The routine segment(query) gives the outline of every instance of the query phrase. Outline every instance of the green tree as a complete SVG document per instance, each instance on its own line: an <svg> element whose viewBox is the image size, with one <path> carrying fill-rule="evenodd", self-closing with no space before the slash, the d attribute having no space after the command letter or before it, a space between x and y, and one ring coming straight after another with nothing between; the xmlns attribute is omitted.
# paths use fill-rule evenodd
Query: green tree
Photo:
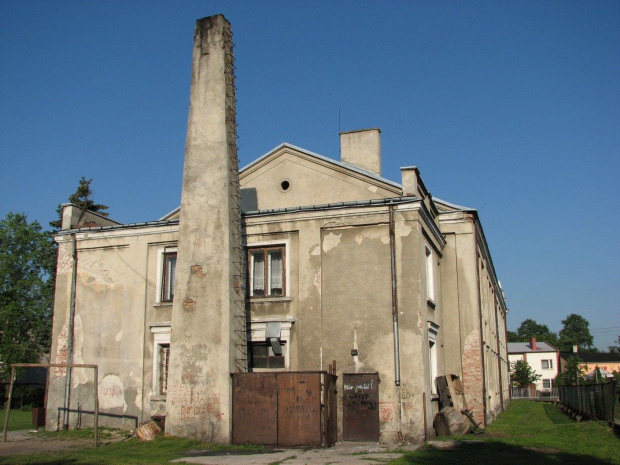
<svg viewBox="0 0 620 465"><path fill-rule="evenodd" d="M536 374L525 360L518 360L511 363L511 381L516 387L521 388L525 388L534 383L541 378L541 375Z"/></svg>
<svg viewBox="0 0 620 465"><path fill-rule="evenodd" d="M42 230L40 224L36 221L29 223L25 214L8 213L6 217L0 221L0 360L4 372L10 371L10 363L29 363L38 362L41 355L49 350L50 344L56 253L50 234Z"/></svg>
<svg viewBox="0 0 620 465"><path fill-rule="evenodd" d="M585 372L581 364L584 363L578 355L574 355L569 357L566 362L563 372L559 374L556 378L556 383L559 384L571 385L578 384L583 382L585 378Z"/></svg>
<svg viewBox="0 0 620 465"><path fill-rule="evenodd" d="M566 319L562 320L563 327L559 334L559 351L568 352L572 351L574 345L577 345L581 351L592 352L593 338L589 330L589 322L584 318L577 314L569 314Z"/></svg>
<svg viewBox="0 0 620 465"><path fill-rule="evenodd" d="M535 338L539 341L548 343L557 348L558 338L556 333L549 330L547 326L543 324L538 324L534 319L525 319L514 334L517 339L509 342L523 342L528 341L532 338Z"/></svg>
<svg viewBox="0 0 620 465"><path fill-rule="evenodd" d="M620 336L618 336L616 341L616 345L610 346L608 347L609 353L619 355L620 357Z"/></svg>
<svg viewBox="0 0 620 465"><path fill-rule="evenodd" d="M90 186L92 179L86 179L83 175L79 181L78 186L75 192L69 196L68 201L84 210L95 212L106 217L109 215L106 211L109 207L105 205L95 203L91 198L93 193ZM49 223L51 227L57 230L61 228L62 224L62 206L60 203L57 208L58 219Z"/></svg>

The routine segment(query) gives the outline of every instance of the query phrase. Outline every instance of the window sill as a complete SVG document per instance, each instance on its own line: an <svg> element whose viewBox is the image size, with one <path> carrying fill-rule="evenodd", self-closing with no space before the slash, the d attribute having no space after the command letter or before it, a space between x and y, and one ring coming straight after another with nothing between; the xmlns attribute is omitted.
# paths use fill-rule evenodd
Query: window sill
<svg viewBox="0 0 620 465"><path fill-rule="evenodd" d="M154 303L154 308L168 308L172 307L173 303L171 302L160 302L155 304Z"/></svg>
<svg viewBox="0 0 620 465"><path fill-rule="evenodd" d="M253 303L262 303L283 302L291 302L293 298L286 296L284 297L250 297L250 302Z"/></svg>
<svg viewBox="0 0 620 465"><path fill-rule="evenodd" d="M166 400L166 395L153 395L150 397L150 401L155 402L165 402Z"/></svg>
<svg viewBox="0 0 620 465"><path fill-rule="evenodd" d="M274 372L288 372L290 368L287 367L283 368L252 368L252 372L259 372L263 373Z"/></svg>
<svg viewBox="0 0 620 465"><path fill-rule="evenodd" d="M427 301L428 306L429 306L433 309L437 308L436 307L436 304L434 300L430 298L428 298Z"/></svg>

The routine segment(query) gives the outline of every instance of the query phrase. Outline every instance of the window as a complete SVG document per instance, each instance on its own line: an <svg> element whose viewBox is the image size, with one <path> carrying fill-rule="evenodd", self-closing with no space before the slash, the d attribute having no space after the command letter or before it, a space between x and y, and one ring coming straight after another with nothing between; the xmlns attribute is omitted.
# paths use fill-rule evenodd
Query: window
<svg viewBox="0 0 620 465"><path fill-rule="evenodd" d="M152 325L150 329L153 334L153 365L152 390L154 398L165 396L167 392L170 354L170 324L164 324Z"/></svg>
<svg viewBox="0 0 620 465"><path fill-rule="evenodd" d="M553 380L551 379L543 379L542 381L543 385L543 389L552 389L553 387Z"/></svg>
<svg viewBox="0 0 620 465"><path fill-rule="evenodd" d="M170 344L158 344L159 353L158 368L159 373L158 394L161 395L166 395L167 390L168 374L169 360L170 348Z"/></svg>
<svg viewBox="0 0 620 465"><path fill-rule="evenodd" d="M177 253L175 252L164 252L163 257L162 289L161 302L172 302L174 297L174 291L175 277Z"/></svg>
<svg viewBox="0 0 620 465"><path fill-rule="evenodd" d="M428 322L428 332L429 354L429 373L431 386L431 390L432 394L437 394L437 389L436 385L435 380L438 375L437 360L437 337L439 326L431 322Z"/></svg>
<svg viewBox="0 0 620 465"><path fill-rule="evenodd" d="M248 253L250 268L250 295L253 297L277 297L285 295L285 246L276 246L278 247L256 248L249 249Z"/></svg>
<svg viewBox="0 0 620 465"><path fill-rule="evenodd" d="M250 364L252 371L288 370L290 365L290 346L291 328L294 323L294 318L288 317L284 319L252 320L250 324L251 331Z"/></svg>
<svg viewBox="0 0 620 465"><path fill-rule="evenodd" d="M541 361L542 369L553 369L553 360L551 359L547 359L549 360L543 360Z"/></svg>
<svg viewBox="0 0 620 465"><path fill-rule="evenodd" d="M252 342L252 355L251 359L253 368L266 369L282 369L286 367L284 352L282 347L283 343L278 341L275 345L271 342Z"/></svg>
<svg viewBox="0 0 620 465"><path fill-rule="evenodd" d="M427 299L433 304L435 300L434 281L433 253L431 249L427 246L425 247L426 255L426 272L427 294Z"/></svg>

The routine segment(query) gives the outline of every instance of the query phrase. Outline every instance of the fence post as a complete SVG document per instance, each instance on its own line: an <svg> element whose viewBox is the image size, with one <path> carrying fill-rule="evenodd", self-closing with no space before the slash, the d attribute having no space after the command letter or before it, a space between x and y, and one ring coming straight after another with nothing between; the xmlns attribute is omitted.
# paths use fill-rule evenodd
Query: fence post
<svg viewBox="0 0 620 465"><path fill-rule="evenodd" d="M11 369L11 373L9 393L8 401L6 407L5 421L4 425L3 438L3 442L7 442L7 435L9 418L13 391L15 376L15 369L12 365Z"/></svg>

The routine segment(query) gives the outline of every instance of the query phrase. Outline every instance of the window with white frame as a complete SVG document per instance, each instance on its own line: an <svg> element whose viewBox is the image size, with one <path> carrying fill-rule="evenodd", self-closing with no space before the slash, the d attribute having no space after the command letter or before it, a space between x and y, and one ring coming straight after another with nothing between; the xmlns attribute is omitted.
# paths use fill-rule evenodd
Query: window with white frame
<svg viewBox="0 0 620 465"><path fill-rule="evenodd" d="M429 368L428 372L430 377L431 389L432 394L437 394L437 389L436 385L435 380L438 375L437 348L437 338L439 327L435 324L431 322L428 322L428 333L429 355Z"/></svg>
<svg viewBox="0 0 620 465"><path fill-rule="evenodd" d="M286 295L286 266L285 245L276 246L249 248L248 251L249 276L250 280L250 297L280 297Z"/></svg>
<svg viewBox="0 0 620 465"><path fill-rule="evenodd" d="M177 254L176 250L163 252L163 265L161 285L161 302L172 302L174 298L174 289L176 266Z"/></svg>
<svg viewBox="0 0 620 465"><path fill-rule="evenodd" d="M285 370L290 367L290 337L291 329L294 319L290 318L279 320L251 321L251 330L250 365L253 371L262 371Z"/></svg>
<svg viewBox="0 0 620 465"><path fill-rule="evenodd" d="M552 389L553 387L553 380L551 379L543 379L542 381L543 389Z"/></svg>
<svg viewBox="0 0 620 465"><path fill-rule="evenodd" d="M434 288L435 286L434 279L433 252L429 246L425 246L426 262L426 272L427 294L427 300L434 304L435 298L435 292Z"/></svg>
<svg viewBox="0 0 620 465"><path fill-rule="evenodd" d="M541 360L541 368L544 369L553 369L553 360L551 359L547 359L545 360Z"/></svg>
<svg viewBox="0 0 620 465"><path fill-rule="evenodd" d="M155 325L151 326L151 331L153 335L153 374L152 383L154 396L165 396L167 391L168 383L168 373L170 354L170 324L163 324L161 325Z"/></svg>

